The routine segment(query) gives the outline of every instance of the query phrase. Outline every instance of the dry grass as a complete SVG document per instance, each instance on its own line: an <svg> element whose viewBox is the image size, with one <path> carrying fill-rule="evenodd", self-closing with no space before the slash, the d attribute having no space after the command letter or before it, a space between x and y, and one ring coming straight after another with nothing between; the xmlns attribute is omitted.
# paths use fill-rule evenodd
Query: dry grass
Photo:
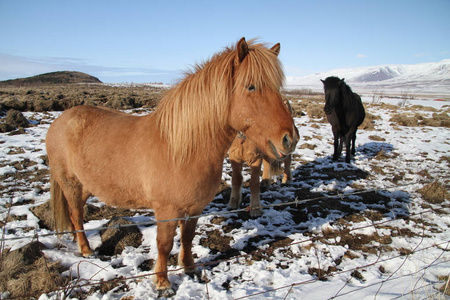
<svg viewBox="0 0 450 300"><path fill-rule="evenodd" d="M380 117L378 116L376 116L366 111L366 115L364 120L362 124L361 124L359 128L365 130L375 130L374 124L375 126L375 121L380 119Z"/></svg>
<svg viewBox="0 0 450 300"><path fill-rule="evenodd" d="M78 85L44 86L23 88L6 87L0 88L0 111L14 109L21 111L51 111L67 109L74 106L83 104L110 107L116 109L129 109L141 107L153 108L159 102L165 92L164 88L143 85L119 87L95 84L80 84Z"/></svg>
<svg viewBox="0 0 450 300"><path fill-rule="evenodd" d="M437 279L439 279L439 281L443 281L445 284L440 287L439 290L442 293L448 296L450 296L450 276L441 276Z"/></svg>
<svg viewBox="0 0 450 300"><path fill-rule="evenodd" d="M418 193L420 193L423 199L427 202L433 204L439 204L443 203L446 199L450 199L449 194L449 193L445 187L440 183L437 181L435 181L431 183L418 190Z"/></svg>
<svg viewBox="0 0 450 300"><path fill-rule="evenodd" d="M46 247L38 242L33 242L19 249L9 252L2 249L3 254L1 263L0 282L0 290L9 292L10 297L18 299L23 299L38 298L41 294L56 290L60 287L66 286L68 282L68 278L63 277L59 274L64 270L58 262L51 262L43 256L41 250Z"/></svg>
<svg viewBox="0 0 450 300"><path fill-rule="evenodd" d="M422 114L416 113L412 115L407 113L400 113L392 115L390 122L391 122L397 125L415 127L420 126L443 127L450 128L450 118L448 110L440 113L436 112L432 113L432 117L427 117Z"/></svg>

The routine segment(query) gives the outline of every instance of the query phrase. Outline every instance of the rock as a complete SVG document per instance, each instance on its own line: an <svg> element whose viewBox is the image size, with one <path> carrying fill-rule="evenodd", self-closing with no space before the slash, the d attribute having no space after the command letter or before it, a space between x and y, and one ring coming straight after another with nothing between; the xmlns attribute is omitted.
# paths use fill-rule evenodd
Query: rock
<svg viewBox="0 0 450 300"><path fill-rule="evenodd" d="M132 246L136 248L140 246L142 242L142 234L140 230L136 225L128 226L133 223L124 219L118 218L117 219L113 219L108 222L104 227L111 227L101 232L101 237L102 243L96 250L99 255L104 255L111 256L122 253L122 252L126 246ZM125 227L120 227L124 225L128 225Z"/></svg>
<svg viewBox="0 0 450 300"><path fill-rule="evenodd" d="M0 131L3 132L9 132L14 130L17 128L24 128L29 127L30 123L28 121L20 111L12 109L9 109L7 113L6 117L2 120L3 122L0 127Z"/></svg>

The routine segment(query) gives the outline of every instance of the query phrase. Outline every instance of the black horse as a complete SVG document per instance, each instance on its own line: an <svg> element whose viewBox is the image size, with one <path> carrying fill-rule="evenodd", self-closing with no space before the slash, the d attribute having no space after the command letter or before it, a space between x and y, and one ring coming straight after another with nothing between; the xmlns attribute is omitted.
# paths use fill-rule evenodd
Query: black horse
<svg viewBox="0 0 450 300"><path fill-rule="evenodd" d="M357 94L352 92L351 88L344 82L344 78L340 79L337 77L329 77L322 81L324 85L325 97L326 103L324 109L328 120L332 127L334 138L334 151L333 160L337 160L341 154L344 140L346 145L346 155L345 162L350 163L351 155L355 155L355 144L357 128L364 121L365 115L365 111L360 96ZM352 141L352 147L350 150L350 144Z"/></svg>

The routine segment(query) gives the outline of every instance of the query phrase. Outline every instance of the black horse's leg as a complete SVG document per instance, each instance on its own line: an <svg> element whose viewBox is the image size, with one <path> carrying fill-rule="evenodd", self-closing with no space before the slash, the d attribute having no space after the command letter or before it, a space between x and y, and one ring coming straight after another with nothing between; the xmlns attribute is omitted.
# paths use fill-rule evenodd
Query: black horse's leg
<svg viewBox="0 0 450 300"><path fill-rule="evenodd" d="M350 163L351 159L351 151L350 147L351 141L349 137L347 138L346 139L346 157L345 159L346 163Z"/></svg>
<svg viewBox="0 0 450 300"><path fill-rule="evenodd" d="M356 130L352 137L352 155L354 156L356 153L355 140L356 142Z"/></svg>
<svg viewBox="0 0 450 300"><path fill-rule="evenodd" d="M350 163L352 153L353 155L354 153L354 144L356 136L356 134L355 130L351 129L350 129L345 136L346 150L346 156L345 161L348 163ZM352 150L351 145L353 142L353 148Z"/></svg>
<svg viewBox="0 0 450 300"><path fill-rule="evenodd" d="M345 136L340 136L339 141L338 152L338 156L340 157L342 153L343 145L345 140Z"/></svg>
<svg viewBox="0 0 450 300"><path fill-rule="evenodd" d="M339 156L340 156L339 147L340 146L339 143L340 139L339 134L336 128L334 127L331 129L333 130L334 140L334 149L333 160L338 160Z"/></svg>

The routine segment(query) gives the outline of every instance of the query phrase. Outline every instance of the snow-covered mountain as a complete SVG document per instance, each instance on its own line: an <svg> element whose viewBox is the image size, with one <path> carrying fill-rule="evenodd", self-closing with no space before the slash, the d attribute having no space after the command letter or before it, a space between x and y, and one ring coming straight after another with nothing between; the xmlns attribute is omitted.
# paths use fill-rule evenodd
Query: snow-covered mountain
<svg viewBox="0 0 450 300"><path fill-rule="evenodd" d="M415 65L388 65L368 67L361 67L349 69L337 69L325 72L317 73L308 76L300 77L286 77L286 88L291 89L299 89L306 88L314 90L322 90L323 86L320 80L330 76L337 76L344 79L355 91L370 91L401 92L406 91L425 94L429 93L434 94L450 95L450 58L439 62L417 64Z"/></svg>

